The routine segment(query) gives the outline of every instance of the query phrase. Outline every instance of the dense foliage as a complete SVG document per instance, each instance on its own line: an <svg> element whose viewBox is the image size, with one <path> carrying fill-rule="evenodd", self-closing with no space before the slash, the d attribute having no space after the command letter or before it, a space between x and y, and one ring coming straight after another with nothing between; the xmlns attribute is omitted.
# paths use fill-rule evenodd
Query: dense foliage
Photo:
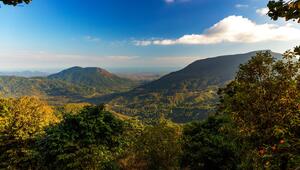
<svg viewBox="0 0 300 170"><path fill-rule="evenodd" d="M222 102L220 110L227 114L231 115L240 132L239 135L248 143L249 151L256 153L258 159L252 163L257 168L260 166L267 168L281 167L281 169L286 169L300 163L299 155L300 151L299 142L300 144L300 114L299 110L300 102L300 77L299 73L300 69L300 62L297 55L294 51L287 51L284 55L284 59L276 61L269 52L259 53L246 64L240 66L240 69L234 81L232 82L223 90L221 100Z"/></svg>
<svg viewBox="0 0 300 170"><path fill-rule="evenodd" d="M213 113L215 109L215 104L218 100L217 93L217 87L210 87L205 90L199 91L184 92L170 93L164 91L158 92L151 92L143 94L139 92L135 93L130 92L125 95L119 96L110 101L108 104L111 105L111 109L119 113L125 114L129 116L136 116L142 119L155 118L159 118L163 114L166 118L170 119L175 122L180 123L188 122L194 120L204 119L208 117L208 115Z"/></svg>
<svg viewBox="0 0 300 170"><path fill-rule="evenodd" d="M122 142L121 137L124 127L124 123L116 118L111 114L103 110L103 106L94 107L90 106L84 108L78 115L67 115L62 122L46 130L46 135L38 142L38 146L42 159L42 167L46 167L50 169L100 169L106 166L112 166L108 164L117 157L121 151Z"/></svg>
<svg viewBox="0 0 300 170"><path fill-rule="evenodd" d="M96 91L95 89L70 83L68 82L57 80L50 80L46 78L32 78L16 77L2 76L0 79L0 93L2 96L9 97L35 96L39 96L39 97L51 102L54 104L61 102L61 103L76 102L81 100L85 97L92 95L100 95L105 93L105 89L102 91Z"/></svg>
<svg viewBox="0 0 300 170"><path fill-rule="evenodd" d="M58 120L54 113L53 109L43 102L36 98L32 97L24 97L17 99L0 99L0 162L0 170L4 167L9 168L29 168L32 163L27 161L35 155L35 151L31 149L32 145L37 137L44 134L44 128L54 123L58 122Z"/></svg>
<svg viewBox="0 0 300 170"><path fill-rule="evenodd" d="M181 152L180 145L180 141L181 127L167 120L163 119L153 121L151 125L146 125L134 141L133 145L132 145L127 153L126 158L126 162L123 166L124 169L141 169L150 170L154 169L159 170L171 170L179 168L179 156Z"/></svg>
<svg viewBox="0 0 300 170"><path fill-rule="evenodd" d="M233 170L238 168L240 158L239 157L239 151L237 138L234 133L231 123L230 118L222 116L220 117L211 117L207 120L202 122L194 122L186 125L183 132L183 142L182 146L183 150L182 161L181 163L183 168L188 168L192 170L208 170L229 169Z"/></svg>
<svg viewBox="0 0 300 170"><path fill-rule="evenodd" d="M287 20L297 20L300 24L300 1L298 0L287 0L289 1L281 0L270 0L268 4L269 11L268 14L273 20L277 20L279 18L284 18Z"/></svg>
<svg viewBox="0 0 300 170"><path fill-rule="evenodd" d="M15 6L22 3L26 3L27 4L31 2L33 0L0 0L1 1L5 4L8 5L14 5Z"/></svg>

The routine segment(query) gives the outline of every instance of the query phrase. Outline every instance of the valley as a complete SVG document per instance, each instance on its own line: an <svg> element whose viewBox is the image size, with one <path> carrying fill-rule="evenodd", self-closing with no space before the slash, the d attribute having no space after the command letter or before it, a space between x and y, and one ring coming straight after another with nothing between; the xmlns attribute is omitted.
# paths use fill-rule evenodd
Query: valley
<svg viewBox="0 0 300 170"><path fill-rule="evenodd" d="M137 117L141 119L156 118L163 116L175 122L182 123L194 120L200 120L208 117L208 115L213 114L218 103L218 89L233 79L240 64L244 64L259 51L249 52L250 53L222 56L195 61L183 69L166 75L161 77L156 74L135 74L119 76L111 73L101 68L91 67L86 68L78 67L73 67L45 77L33 77L29 78L12 76L0 76L0 94L5 97L36 96L55 106L60 106L69 103L91 103L96 104L105 103L111 111L128 116ZM280 58L282 54L272 53L275 58Z"/></svg>

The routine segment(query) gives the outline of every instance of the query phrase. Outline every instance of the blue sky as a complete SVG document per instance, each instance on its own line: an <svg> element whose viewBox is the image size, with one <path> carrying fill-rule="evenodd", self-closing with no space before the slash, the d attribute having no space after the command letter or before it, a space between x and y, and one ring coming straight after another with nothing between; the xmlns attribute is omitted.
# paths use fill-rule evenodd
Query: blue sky
<svg viewBox="0 0 300 170"><path fill-rule="evenodd" d="M256 50L269 49L280 52L295 46L299 40L300 30L299 24L280 21L273 22L266 16L262 15L268 0L139 0L63 0L33 0L32 4L17 7L13 7L1 5L0 12L0 57L1 61L0 67L2 71L19 70L57 70L75 65L84 66L95 66L109 69L120 68L181 68L195 60L210 57L226 54L242 53Z"/></svg>

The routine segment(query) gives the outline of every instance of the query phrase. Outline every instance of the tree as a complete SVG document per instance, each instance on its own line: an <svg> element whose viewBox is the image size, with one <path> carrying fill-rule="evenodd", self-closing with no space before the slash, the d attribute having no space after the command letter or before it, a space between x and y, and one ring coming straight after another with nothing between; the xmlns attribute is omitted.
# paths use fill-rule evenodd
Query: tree
<svg viewBox="0 0 300 170"><path fill-rule="evenodd" d="M24 97L17 99L0 99L0 168L14 168L21 169L31 165L27 160L31 157L34 151L30 149L31 146L34 142L35 138L43 134L44 132L44 128L54 123L58 122L58 120L54 114L54 112L52 108L42 101L35 97Z"/></svg>
<svg viewBox="0 0 300 170"><path fill-rule="evenodd" d="M33 0L0 0L1 1L5 4L8 5L14 5L15 6L22 3L26 3L27 4L31 2Z"/></svg>
<svg viewBox="0 0 300 170"><path fill-rule="evenodd" d="M103 106L87 106L77 114L67 114L62 122L46 130L46 135L38 141L38 147L41 155L39 160L41 160L39 166L43 169L110 169L117 165L113 162L122 151L123 142L122 137L124 129L124 123L115 117L109 112L105 111Z"/></svg>
<svg viewBox="0 0 300 170"><path fill-rule="evenodd" d="M240 137L249 144L248 153L255 153L256 158L252 160L258 160L252 164L262 168L288 169L288 167L292 168L295 164L299 163L300 150L299 146L300 140L300 77L299 73L300 69L300 62L297 55L298 53L294 51L287 51L284 55L282 60L275 60L269 52L260 52L247 63L240 66L239 70L234 80L221 91L221 100L220 111L231 116L239 130Z"/></svg>
<svg viewBox="0 0 300 170"><path fill-rule="evenodd" d="M299 24L300 22L300 0L290 0L286 1L282 0L270 0L268 4L269 11L268 14L273 20L277 20L279 18L284 18L287 20L298 20Z"/></svg>
<svg viewBox="0 0 300 170"><path fill-rule="evenodd" d="M231 169L237 169L239 162L239 155L237 142L235 137L232 133L233 129L231 126L230 118L222 116L216 117L209 117L207 120L190 123L185 126L183 132L183 144L182 148L183 152L181 163L183 168L194 170L208 170Z"/></svg>
<svg viewBox="0 0 300 170"><path fill-rule="evenodd" d="M153 170L151 169L160 170L171 170L179 168L179 164L178 159L181 152L179 140L181 131L179 126L169 121L164 119L154 121L151 125L146 125L144 129L140 133L140 134L134 142L133 146L128 150L127 159L126 165L121 168L125 169L136 170L143 169L148 170L146 169Z"/></svg>

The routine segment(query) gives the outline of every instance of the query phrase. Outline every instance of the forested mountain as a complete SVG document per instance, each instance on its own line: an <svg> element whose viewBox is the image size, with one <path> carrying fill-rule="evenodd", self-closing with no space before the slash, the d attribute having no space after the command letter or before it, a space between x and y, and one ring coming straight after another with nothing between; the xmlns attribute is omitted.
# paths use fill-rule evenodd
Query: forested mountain
<svg viewBox="0 0 300 170"><path fill-rule="evenodd" d="M59 73L48 76L48 79L53 80L60 80L64 81L78 85L86 86L94 88L98 90L114 90L121 91L122 89L130 87L136 83L136 82L129 80L130 79L121 78L101 68L93 67L81 68L83 67L74 67L67 69L60 72Z"/></svg>
<svg viewBox="0 0 300 170"><path fill-rule="evenodd" d="M239 65L244 63L248 61L251 57L255 56L258 51L248 52L250 53L221 56L213 58L209 58L196 61L192 63L180 71L174 72L165 76L158 80L140 87L139 89L141 89L149 91L153 91L158 90L158 91L165 90L186 91L206 89L208 86L223 85L227 82L233 79L238 69ZM276 58L280 58L282 54L272 52L272 55Z"/></svg>
<svg viewBox="0 0 300 170"><path fill-rule="evenodd" d="M51 75L47 77L38 77L30 78L11 76L0 76L0 93L2 96L9 97L32 96L37 96L47 100L52 104L61 104L69 102L80 102L92 97L105 95L110 93L117 92L121 92L128 89L133 88L137 83L137 82L119 77L104 70L100 68L86 68L74 67L55 74Z"/></svg>
<svg viewBox="0 0 300 170"><path fill-rule="evenodd" d="M179 71L171 73L157 80L141 86L119 96L113 99L110 103L111 106L114 111L132 116L139 116L143 118L161 116L162 112L167 117L176 122L186 122L188 121L206 118L209 114L214 112L214 109L218 100L218 96L217 94L218 88L224 86L225 84L233 79L238 69L240 64L244 64L260 51L254 51L248 53L222 56L195 61L183 69ZM282 54L271 52L274 58L281 58Z"/></svg>

